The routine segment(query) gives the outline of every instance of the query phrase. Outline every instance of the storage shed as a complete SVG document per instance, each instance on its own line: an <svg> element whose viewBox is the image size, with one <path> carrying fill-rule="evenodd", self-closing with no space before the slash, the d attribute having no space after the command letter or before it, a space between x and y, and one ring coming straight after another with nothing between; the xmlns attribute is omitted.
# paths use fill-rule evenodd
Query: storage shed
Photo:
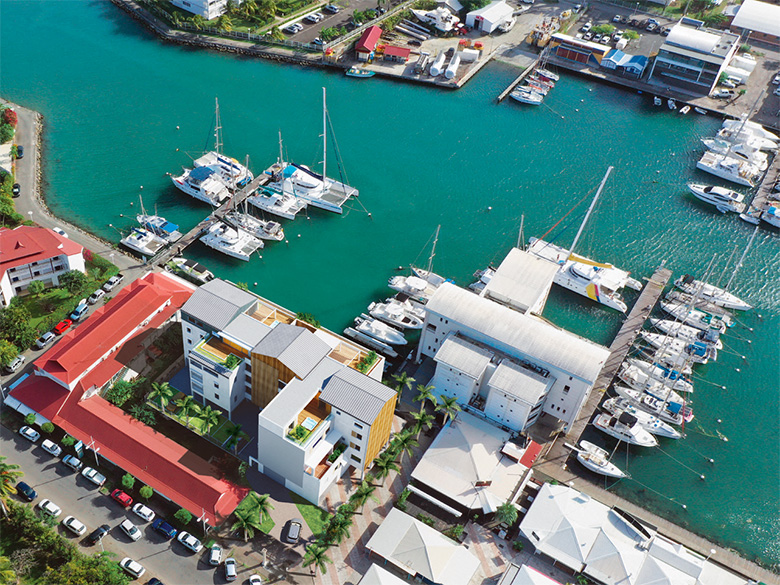
<svg viewBox="0 0 780 585"><path fill-rule="evenodd" d="M366 62L373 59L377 44L383 32L379 26L371 26L365 30L358 41L355 46L356 58L360 61Z"/></svg>
<svg viewBox="0 0 780 585"><path fill-rule="evenodd" d="M466 26L476 29L486 34L494 32L501 24L512 19L514 9L503 0L497 0L480 9L469 12L466 17Z"/></svg>
<svg viewBox="0 0 780 585"><path fill-rule="evenodd" d="M384 48L384 60L389 61L402 63L406 63L408 61L411 50L407 48L389 45Z"/></svg>

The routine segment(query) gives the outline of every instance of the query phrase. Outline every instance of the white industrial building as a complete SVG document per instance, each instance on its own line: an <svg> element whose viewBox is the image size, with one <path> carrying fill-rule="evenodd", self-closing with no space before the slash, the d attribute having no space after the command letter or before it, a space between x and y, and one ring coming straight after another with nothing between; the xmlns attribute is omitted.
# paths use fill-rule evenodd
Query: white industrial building
<svg viewBox="0 0 780 585"><path fill-rule="evenodd" d="M227 0L170 0L173 5L191 13L199 15L207 20L211 20L220 17L226 12L227 4ZM241 4L241 0L236 3Z"/></svg>
<svg viewBox="0 0 780 585"><path fill-rule="evenodd" d="M466 16L466 26L480 31L485 34L489 34L495 31L502 25L512 20L514 9L503 0L497 0L482 8L469 12Z"/></svg>
<svg viewBox="0 0 780 585"><path fill-rule="evenodd" d="M740 5L731 25L731 30L742 34L742 40L749 43L755 41L766 43L776 46L780 46L780 5L754 0L746 0Z"/></svg>

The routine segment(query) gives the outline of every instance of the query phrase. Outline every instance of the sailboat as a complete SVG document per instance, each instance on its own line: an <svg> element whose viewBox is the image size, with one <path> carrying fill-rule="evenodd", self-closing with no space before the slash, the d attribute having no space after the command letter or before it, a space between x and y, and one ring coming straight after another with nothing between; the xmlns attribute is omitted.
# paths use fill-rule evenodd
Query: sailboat
<svg viewBox="0 0 780 585"><path fill-rule="evenodd" d="M654 395L647 392L632 389L616 384L614 388L618 395L627 399L640 408L656 416L666 422L679 426L685 422L689 422L694 419L693 410L675 393L669 388L664 396Z"/></svg>
<svg viewBox="0 0 780 585"><path fill-rule="evenodd" d="M277 222L263 220L252 215L248 212L246 200L245 199L243 211L239 210L234 203L229 211L224 216L225 221L237 228L241 229L259 239L264 240L282 241L284 238L284 232L281 225Z"/></svg>
<svg viewBox="0 0 780 585"><path fill-rule="evenodd" d="M168 244L178 241L183 235L178 230L179 226L168 221L164 217L157 215L151 215L147 214L144 208L142 197L140 197L141 213L136 216L136 218L141 227L157 236Z"/></svg>
<svg viewBox="0 0 780 585"><path fill-rule="evenodd" d="M658 386L670 384L673 389L679 392L693 392L693 385L687 379L680 377L672 381L667 378L663 378L659 379L653 376L653 372L644 369L626 362L621 368L618 374L619 378L630 386L637 389L652 388Z"/></svg>
<svg viewBox="0 0 780 585"><path fill-rule="evenodd" d="M741 310L747 310L752 309L752 306L728 291L702 281L697 280L687 274L674 281L675 286L687 294L694 294L699 290L699 296L703 299L717 305L728 309Z"/></svg>
<svg viewBox="0 0 780 585"><path fill-rule="evenodd" d="M733 324L732 320L724 315L716 315L700 309L692 307L682 302L663 300L659 303L662 309L676 320L684 324L704 330L715 329L722 333Z"/></svg>
<svg viewBox="0 0 780 585"><path fill-rule="evenodd" d="M566 249L537 238L530 238L528 252L556 264L560 267L554 278L554 283L611 308L625 313L627 307L619 292L620 288L627 287L637 290L641 290L641 283L630 277L629 273L619 269L610 264L597 262L573 252L594 207L613 168L610 165L595 195L570 248Z"/></svg>
<svg viewBox="0 0 780 585"><path fill-rule="evenodd" d="M587 441L580 441L579 448L568 444L565 445L577 453L576 457L579 462L588 469L598 474L620 479L626 477L626 474L615 465L609 461L609 453L605 450Z"/></svg>
<svg viewBox="0 0 780 585"><path fill-rule="evenodd" d="M215 99L216 108L215 113L215 132L214 130L215 143L214 150L206 153L193 161L194 167L208 167L215 171L228 187L232 187L234 191L239 188L243 187L254 179L252 174L246 166L242 165L235 159L227 156L222 153L222 143L220 111L217 97Z"/></svg>
<svg viewBox="0 0 780 585"><path fill-rule="evenodd" d="M639 408L627 399L618 397L614 397L606 400L601 406L605 411L614 416L620 416L621 413L625 412L635 417L641 427L653 435L663 437L674 439L678 439L682 437L681 433L669 424L661 420L656 416Z"/></svg>
<svg viewBox="0 0 780 585"><path fill-rule="evenodd" d="M390 278L387 285L394 290L407 295L411 298L423 304L429 300L439 286L449 280L432 271L433 262L441 226L439 225L436 230L431 251L426 268L420 268L412 265L411 268L412 275L408 276L397 275Z"/></svg>
<svg viewBox="0 0 780 585"><path fill-rule="evenodd" d="M723 345L720 339L720 334L717 330L713 329L705 331L673 320L665 319L650 318L650 324L661 332L681 340L692 343L698 341L700 341L711 345L717 349L722 349Z"/></svg>
<svg viewBox="0 0 780 585"><path fill-rule="evenodd" d="M664 335L657 333L653 333L646 331L640 331L640 336L649 344L653 347L659 350L660 353L668 357L678 357L684 360L690 360L695 363L706 364L710 360L716 361L718 350L712 345L699 341L693 342L689 342L682 340L670 335Z"/></svg>

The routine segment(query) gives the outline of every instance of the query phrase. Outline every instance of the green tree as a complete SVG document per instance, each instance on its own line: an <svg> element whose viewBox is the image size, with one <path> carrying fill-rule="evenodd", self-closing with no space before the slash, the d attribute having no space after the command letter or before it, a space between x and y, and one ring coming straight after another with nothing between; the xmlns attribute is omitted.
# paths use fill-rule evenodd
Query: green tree
<svg viewBox="0 0 780 585"><path fill-rule="evenodd" d="M203 430L204 434L208 434L211 430L219 421L220 411L213 409L208 405L202 409L198 415L198 418L203 421Z"/></svg>
<svg viewBox="0 0 780 585"><path fill-rule="evenodd" d="M457 398L441 394L440 396L441 402L435 408L436 412L444 412L444 424L446 425L449 420L453 419L457 412L461 411L461 407L457 402Z"/></svg>
<svg viewBox="0 0 780 585"><path fill-rule="evenodd" d="M392 376L396 383L396 391L400 398L401 392L402 394L404 388L412 390L411 389L415 381L414 378L409 376L406 371L403 371L399 374L395 374Z"/></svg>
<svg viewBox="0 0 780 585"><path fill-rule="evenodd" d="M0 143L4 144L12 140L14 135L14 131L13 127L7 124L0 124Z"/></svg>
<svg viewBox="0 0 780 585"><path fill-rule="evenodd" d="M0 337L10 342L18 348L28 348L32 346L38 335L37 331L30 325L31 316L28 310L23 306L13 301L10 306L0 309Z"/></svg>
<svg viewBox="0 0 780 585"><path fill-rule="evenodd" d="M177 12L173 12L171 15L171 22L174 27L180 27L182 23L183 19L181 15Z"/></svg>
<svg viewBox="0 0 780 585"><path fill-rule="evenodd" d="M84 273L78 270L69 270L69 271L59 276L59 287L63 288L73 295L79 295L86 287L88 283L88 278Z"/></svg>
<svg viewBox="0 0 780 585"><path fill-rule="evenodd" d="M374 494L377 488L370 482L366 480L363 480L352 495L350 496L349 501L361 510L362 515L362 510L369 499L370 499L378 503L380 499Z"/></svg>
<svg viewBox="0 0 780 585"><path fill-rule="evenodd" d="M70 447L74 445L76 441L75 438L69 435L67 435L61 440L61 444L66 447Z"/></svg>
<svg viewBox="0 0 780 585"><path fill-rule="evenodd" d="M408 454L409 458L411 458L413 454L413 449L419 446L418 442L414 437L412 432L407 429L396 435L393 441L397 448L399 453L403 454L404 452Z"/></svg>
<svg viewBox="0 0 780 585"><path fill-rule="evenodd" d="M400 472L400 468L396 462L392 453L384 452L375 459L373 463L375 473L379 479L384 480L393 471Z"/></svg>
<svg viewBox="0 0 780 585"><path fill-rule="evenodd" d="M27 291L32 295L37 296L41 294L45 289L45 285L42 281L38 280L34 280L28 284Z"/></svg>
<svg viewBox="0 0 780 585"><path fill-rule="evenodd" d="M265 19L269 19L274 17L276 13L277 9L276 2L275 0L260 0L258 5L259 11L258 11L260 16Z"/></svg>
<svg viewBox="0 0 780 585"><path fill-rule="evenodd" d="M21 470L20 466L15 464L6 463L7 456L0 456L0 498L4 501L11 495L16 494L16 483L22 478L24 474Z"/></svg>
<svg viewBox="0 0 780 585"><path fill-rule="evenodd" d="M256 0L244 0L241 5L241 10L243 14L246 18L250 18L258 12L259 8Z"/></svg>
<svg viewBox="0 0 780 585"><path fill-rule="evenodd" d="M624 38L628 40L634 40L639 38L639 33L633 30L627 29L622 34L622 38Z"/></svg>
<svg viewBox="0 0 780 585"><path fill-rule="evenodd" d="M17 584L19 580L15 572L12 567L10 560L4 556L0 556L0 585L13 585Z"/></svg>
<svg viewBox="0 0 780 585"><path fill-rule="evenodd" d="M122 484L124 488L128 490L132 490L134 486L136 481L135 477L128 473L125 473L122 478Z"/></svg>
<svg viewBox="0 0 780 585"><path fill-rule="evenodd" d="M323 574L327 572L327 563L332 563L333 562L327 555L327 548L316 544L312 544L307 546L306 547L303 562L303 566L308 566L313 565L312 569L313 575L319 569Z"/></svg>
<svg viewBox="0 0 780 585"><path fill-rule="evenodd" d="M518 511L516 507L508 501L498 506L495 515L495 519L502 523L504 523L511 527L517 520L518 516Z"/></svg>
<svg viewBox="0 0 780 585"><path fill-rule="evenodd" d="M26 415L24 419L25 424L29 426L34 425L36 422L36 414L31 412Z"/></svg>
<svg viewBox="0 0 780 585"><path fill-rule="evenodd" d="M156 425L156 419L154 411L145 405L137 404L130 409L130 415L148 426L152 426Z"/></svg>
<svg viewBox="0 0 780 585"><path fill-rule="evenodd" d="M18 348L9 341L4 339L0 339L0 367L3 367L9 364L16 358L19 353Z"/></svg>
<svg viewBox="0 0 780 585"><path fill-rule="evenodd" d="M241 504L249 511L258 515L262 521L270 521L271 517L270 513L274 508L270 500L270 496L267 494L259 494L255 492L251 492Z"/></svg>
<svg viewBox="0 0 780 585"><path fill-rule="evenodd" d="M346 538L350 537L350 528L353 524L353 520L351 516L346 514L337 513L329 519L328 525L325 531L325 538L327 542L331 543L335 542L340 543Z"/></svg>
<svg viewBox="0 0 780 585"><path fill-rule="evenodd" d="M253 538L256 530L261 530L261 526L262 526L259 513L247 509L237 508L234 513L235 521L231 527L232 532L233 531L243 530L244 540L246 543L249 538Z"/></svg>
<svg viewBox="0 0 780 585"><path fill-rule="evenodd" d="M134 384L125 380L119 380L107 390L103 394L104 399L121 408L133 395L136 387Z"/></svg>
<svg viewBox="0 0 780 585"><path fill-rule="evenodd" d="M41 425L41 431L46 434L51 434L55 429L54 424L50 422L47 421Z"/></svg>
<svg viewBox="0 0 780 585"><path fill-rule="evenodd" d="M416 434L416 439L419 439L419 436L423 429L424 428L430 429L435 419L434 416L424 411L419 412L413 412L412 416L415 420L414 424L413 429Z"/></svg>
<svg viewBox="0 0 780 585"><path fill-rule="evenodd" d="M193 16L189 18L189 21L196 30L201 30L206 26L206 21L202 16L198 14L194 14Z"/></svg>
<svg viewBox="0 0 780 585"><path fill-rule="evenodd" d="M89 556L78 554L66 563L59 566L50 565L40 581L47 583L56 583L60 585L80 585L100 583L109 583L113 585L126 585L131 582L129 576L120 568L118 563L111 559L112 553L103 552L98 554Z"/></svg>
<svg viewBox="0 0 780 585"><path fill-rule="evenodd" d="M173 389L167 381L162 383L152 383L152 389L149 394L149 399L153 401L157 401L160 405L162 409L165 409L177 392L174 388Z"/></svg>
<svg viewBox="0 0 780 585"><path fill-rule="evenodd" d="M193 517L191 513L187 509L181 508L174 514L174 518L184 525L188 524L192 521Z"/></svg>
<svg viewBox="0 0 780 585"><path fill-rule="evenodd" d="M154 490L150 487L147 485L143 485L139 490L139 495L145 500L147 500L153 496Z"/></svg>
<svg viewBox="0 0 780 585"><path fill-rule="evenodd" d="M182 409L182 413L186 418L186 427L189 428L190 419L193 412L197 413L199 410L199 406L191 395L187 395L177 400L176 400L175 404Z"/></svg>
<svg viewBox="0 0 780 585"><path fill-rule="evenodd" d="M430 401L435 407L437 403L436 398L432 392L436 387L429 385L417 384L417 390L418 394L415 399L415 402L419 402L421 407L422 412L425 408L425 402Z"/></svg>
<svg viewBox="0 0 780 585"><path fill-rule="evenodd" d="M228 14L223 14L225 15L220 16L217 23L218 28L220 28L226 32L230 32L233 28L233 24L232 20Z"/></svg>
<svg viewBox="0 0 780 585"><path fill-rule="evenodd" d="M242 430L242 424L231 424L230 428L226 430L227 439L224 445L226 449L230 450L231 448L235 452L242 436L244 434Z"/></svg>

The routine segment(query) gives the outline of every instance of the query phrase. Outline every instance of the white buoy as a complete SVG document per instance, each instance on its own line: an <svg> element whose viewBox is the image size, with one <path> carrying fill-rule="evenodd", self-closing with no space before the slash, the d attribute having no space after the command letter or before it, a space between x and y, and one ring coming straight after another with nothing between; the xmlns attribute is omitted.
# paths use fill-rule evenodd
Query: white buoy
<svg viewBox="0 0 780 585"><path fill-rule="evenodd" d="M492 206L488 206L487 210L490 211L492 211Z"/></svg>
<svg viewBox="0 0 780 585"><path fill-rule="evenodd" d="M683 504L682 503L682 508L685 509L687 509L687 505Z"/></svg>
<svg viewBox="0 0 780 585"><path fill-rule="evenodd" d="M740 368L735 368L736 373L737 372L741 372Z"/></svg>
<svg viewBox="0 0 780 585"><path fill-rule="evenodd" d="M579 109L575 109L575 112L579 112Z"/></svg>
<svg viewBox="0 0 780 585"><path fill-rule="evenodd" d="M181 127L177 125L176 128L176 130L179 130L180 128Z"/></svg>
<svg viewBox="0 0 780 585"><path fill-rule="evenodd" d="M134 204L134 202L132 202L131 201L130 206L133 206Z"/></svg>
<svg viewBox="0 0 780 585"><path fill-rule="evenodd" d="M705 475L701 474L703 475L700 475L700 479L703 480L705 480Z"/></svg>
<svg viewBox="0 0 780 585"><path fill-rule="evenodd" d="M727 437L723 437L723 440L724 442L728 442L728 438Z"/></svg>
<svg viewBox="0 0 780 585"><path fill-rule="evenodd" d="M372 217L372 213L368 212L368 217Z"/></svg>
<svg viewBox="0 0 780 585"><path fill-rule="evenodd" d="M145 187L141 186L140 185L140 189L143 189Z"/></svg>
<svg viewBox="0 0 780 585"><path fill-rule="evenodd" d="M179 150L179 148L176 148L176 152L180 151Z"/></svg>
<svg viewBox="0 0 780 585"><path fill-rule="evenodd" d="M712 464L714 464L714 459L712 458L710 458L709 461Z"/></svg>
<svg viewBox="0 0 780 585"><path fill-rule="evenodd" d="M285 243L288 244L289 244L289 240L285 240Z"/></svg>
<svg viewBox="0 0 780 585"><path fill-rule="evenodd" d="M726 390L726 386L722 386L722 390Z"/></svg>
<svg viewBox="0 0 780 585"><path fill-rule="evenodd" d="M120 213L120 217L124 217L124 215Z"/></svg>
<svg viewBox="0 0 780 585"><path fill-rule="evenodd" d="M722 419L717 419L718 424L719 423L722 423Z"/></svg>
<svg viewBox="0 0 780 585"><path fill-rule="evenodd" d="M258 286L258 284L259 283L255 282L254 281L253 286L257 287L255 286Z"/></svg>
<svg viewBox="0 0 780 585"><path fill-rule="evenodd" d="M297 237L300 238L301 236L301 234L298 234Z"/></svg>

